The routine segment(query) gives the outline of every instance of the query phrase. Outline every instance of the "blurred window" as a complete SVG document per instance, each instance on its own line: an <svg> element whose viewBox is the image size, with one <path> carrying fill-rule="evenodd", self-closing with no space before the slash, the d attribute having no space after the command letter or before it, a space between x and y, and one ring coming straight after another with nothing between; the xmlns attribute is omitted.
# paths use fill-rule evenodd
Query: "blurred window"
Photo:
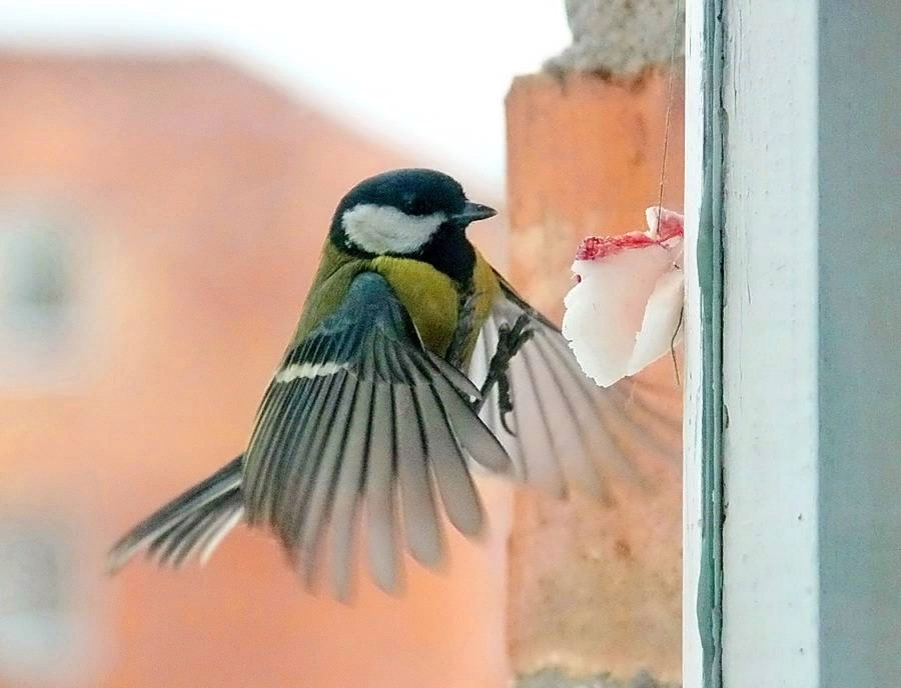
<svg viewBox="0 0 901 688"><path fill-rule="evenodd" d="M58 228L43 222L14 223L0 217L0 347L27 351L36 356L57 353L63 348L70 329L73 301L73 253L69 238Z"/></svg>
<svg viewBox="0 0 901 688"><path fill-rule="evenodd" d="M72 223L61 220L62 214L47 211L37 204L21 204L12 207L0 202L0 389L20 388L24 389L45 388L70 384L80 362L75 359L83 343L77 342L78 291L77 234L72 231Z"/></svg>
<svg viewBox="0 0 901 688"><path fill-rule="evenodd" d="M74 562L68 542L59 531L47 525L16 519L2 519L0 523L0 677L15 681L36 680L40 681L57 680L71 674L76 653L82 643L78 636L84 633L73 610L74 578Z"/></svg>

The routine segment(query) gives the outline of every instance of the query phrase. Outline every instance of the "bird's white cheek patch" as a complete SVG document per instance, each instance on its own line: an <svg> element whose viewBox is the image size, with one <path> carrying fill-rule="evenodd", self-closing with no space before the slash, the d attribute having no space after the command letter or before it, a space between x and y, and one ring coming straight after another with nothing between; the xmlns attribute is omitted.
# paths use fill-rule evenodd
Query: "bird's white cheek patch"
<svg viewBox="0 0 901 688"><path fill-rule="evenodd" d="M306 363L290 365L280 371L276 374L275 381L279 383L286 383L301 378L311 378L335 374L341 370L343 366L336 363L329 362L318 364Z"/></svg>
<svg viewBox="0 0 901 688"><path fill-rule="evenodd" d="M416 216L408 215L393 207L368 204L362 204L344 212L342 216L342 222L345 234L350 242L370 254L379 255L390 253L397 254L408 254L416 252L427 242L447 218L444 213L440 212L425 216Z"/></svg>
<svg viewBox="0 0 901 688"><path fill-rule="evenodd" d="M634 374L668 353L680 341L684 285L682 269L683 216L672 211L650 208L647 213L648 231L609 237L588 237L581 245L572 268L579 281L564 299L566 309L562 330L583 370L601 386L610 386L625 376Z"/></svg>

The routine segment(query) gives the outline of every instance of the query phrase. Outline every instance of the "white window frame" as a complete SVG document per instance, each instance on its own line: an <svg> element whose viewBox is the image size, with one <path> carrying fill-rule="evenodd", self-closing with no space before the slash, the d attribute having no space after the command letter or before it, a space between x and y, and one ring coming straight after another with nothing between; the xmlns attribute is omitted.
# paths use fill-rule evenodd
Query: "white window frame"
<svg viewBox="0 0 901 688"><path fill-rule="evenodd" d="M901 242L901 152L900 3L852 3L841 0L708 0L687 3L686 140L686 264L687 268L683 662L684 686L827 687L896 685L901 671ZM716 545L704 549L701 536L704 519ZM701 313L704 298L716 308L712 316ZM710 259L721 258L721 278ZM699 614L699 578L705 586ZM712 640L705 657L702 636Z"/></svg>

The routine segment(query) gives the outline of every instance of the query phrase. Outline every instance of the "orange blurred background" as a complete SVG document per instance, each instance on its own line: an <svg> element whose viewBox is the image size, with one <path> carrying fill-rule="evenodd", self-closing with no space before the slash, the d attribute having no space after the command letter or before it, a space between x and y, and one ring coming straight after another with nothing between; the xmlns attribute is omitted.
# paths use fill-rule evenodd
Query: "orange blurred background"
<svg viewBox="0 0 901 688"><path fill-rule="evenodd" d="M271 686L472 687L505 685L508 679L504 634L506 522L510 498L502 486L487 485L493 531L486 544L471 544L451 534L451 566L441 574L428 573L408 562L407 596L392 600L363 579L352 607L305 593L268 537L241 529L226 540L207 566L173 573L136 561L114 580L103 577L104 551L125 529L192 483L204 478L242 449L261 392L293 328L319 255L332 210L344 191L363 177L388 168L429 162L399 155L344 128L311 107L219 60L200 57L78 57L7 53L0 58L0 475L0 686ZM476 238L497 262L503 257L502 221L476 231ZM470 198L499 204L467 184Z"/></svg>

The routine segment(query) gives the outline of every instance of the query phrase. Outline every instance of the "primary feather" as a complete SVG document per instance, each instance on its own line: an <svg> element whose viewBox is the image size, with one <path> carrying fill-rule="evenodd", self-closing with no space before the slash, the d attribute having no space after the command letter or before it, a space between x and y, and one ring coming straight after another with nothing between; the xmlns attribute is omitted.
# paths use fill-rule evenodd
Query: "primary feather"
<svg viewBox="0 0 901 688"><path fill-rule="evenodd" d="M532 335L511 362L508 373L513 411L503 420L499 409L497 388L492 390L479 415L505 446L515 465L515 475L520 481L536 487L564 499L572 486L601 500L608 500L607 486L614 477L640 483L645 479L634 462L637 441L644 452L660 461L677 462L680 429L671 425L672 414L660 413L661 400L638 379L628 379L609 389L599 388L585 376L558 328L530 306L499 274L501 292L481 330L469 371L471 379L478 384L485 378L489 360L497 348L499 328L512 325L519 316L526 315Z"/></svg>
<svg viewBox="0 0 901 688"><path fill-rule="evenodd" d="M138 524L117 542L109 553L107 567L111 573L118 571L140 549L147 548L149 554L157 555L159 563L178 567L193 556L198 555L202 562L206 560L224 536L243 518L244 512L241 489L243 454L208 478L180 495Z"/></svg>

